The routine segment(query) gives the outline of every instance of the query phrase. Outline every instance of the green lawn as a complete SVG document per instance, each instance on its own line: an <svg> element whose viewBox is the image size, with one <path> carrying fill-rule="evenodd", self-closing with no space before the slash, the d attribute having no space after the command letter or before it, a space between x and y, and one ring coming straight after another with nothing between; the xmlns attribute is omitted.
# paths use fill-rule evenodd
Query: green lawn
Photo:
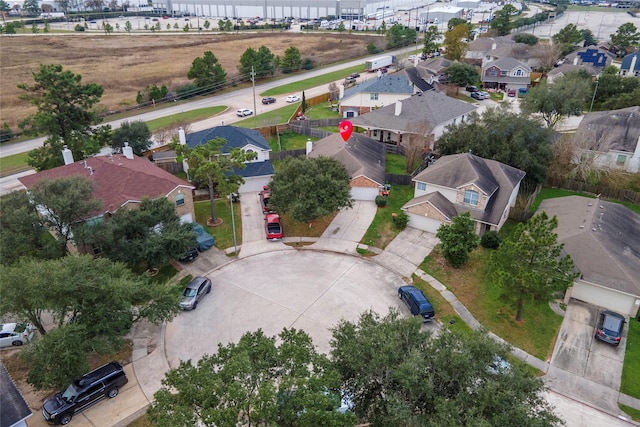
<svg viewBox="0 0 640 427"><path fill-rule="evenodd" d="M330 110L330 104L327 100L327 102L321 103L307 109L305 114L309 119L314 120L324 119L331 118L340 118L339 112L334 110Z"/></svg>
<svg viewBox="0 0 640 427"><path fill-rule="evenodd" d="M281 151L289 150L302 149L306 148L306 143L309 138L314 142L318 140L318 138L308 137L305 135L299 134L290 130L284 132L279 134L280 140L280 145L278 145L278 136L274 135L267 139L267 141L274 152Z"/></svg>
<svg viewBox="0 0 640 427"><path fill-rule="evenodd" d="M542 360L546 360L550 357L557 332L562 321L562 317L554 313L547 303L541 302L525 301L523 312L523 319L519 322L515 320L516 304L505 302L501 297L499 288L495 286L486 268L491 251L480 247L472 252L470 261L460 269L455 269L451 267L444 261L436 247L420 266L421 269L436 278L455 294L458 299L462 302L482 325L516 347L520 348Z"/></svg>
<svg viewBox="0 0 640 427"><path fill-rule="evenodd" d="M27 163L28 156L27 152L0 158L0 176L6 176L20 172L26 170L30 168Z"/></svg>
<svg viewBox="0 0 640 427"><path fill-rule="evenodd" d="M388 153L386 155L386 173L392 174L396 174L400 175L407 174L406 167L406 157L398 154Z"/></svg>
<svg viewBox="0 0 640 427"><path fill-rule="evenodd" d="M216 248L223 250L234 247L233 234L233 230L231 218L231 208L229 200L227 198L223 199L219 199L215 201L216 216L222 219L223 223L215 227L207 226L207 219L211 217L210 208L210 201L200 201L194 203L196 218L196 222L203 225L211 235L215 237L215 244ZM242 243L242 234L241 209L242 198L239 203L233 203L237 246Z"/></svg>
<svg viewBox="0 0 640 427"><path fill-rule="evenodd" d="M640 381L637 380L640 378L640 322L632 317L628 324L628 332L620 391L636 398L640 398Z"/></svg>
<svg viewBox="0 0 640 427"><path fill-rule="evenodd" d="M181 123L189 123L204 120L212 116L219 114L227 109L227 106L215 106L192 110L168 116L163 117L146 122L151 132Z"/></svg>
<svg viewBox="0 0 640 427"><path fill-rule="evenodd" d="M409 185L404 186L398 185L392 185L389 194L386 207L378 207L376 214L366 233L360 243L382 249L389 243L399 234L401 230L397 228L392 219L392 213L400 213L403 205L413 197L414 190L413 186Z"/></svg>
<svg viewBox="0 0 640 427"><path fill-rule="evenodd" d="M364 73L364 65L359 65L314 77L295 82L270 89L260 94L260 96L275 96L295 92L299 92L318 86L336 81L344 78L355 72L360 73Z"/></svg>
<svg viewBox="0 0 640 427"><path fill-rule="evenodd" d="M235 126L247 128L254 128L287 123L298 107L300 103L296 103L288 104L278 109L264 112L254 116L250 116L233 124Z"/></svg>

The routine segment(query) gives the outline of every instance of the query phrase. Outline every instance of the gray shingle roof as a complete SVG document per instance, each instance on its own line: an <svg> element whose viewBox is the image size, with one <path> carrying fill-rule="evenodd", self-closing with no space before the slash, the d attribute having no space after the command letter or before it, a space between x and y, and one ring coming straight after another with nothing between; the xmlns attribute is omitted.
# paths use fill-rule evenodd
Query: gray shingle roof
<svg viewBox="0 0 640 427"><path fill-rule="evenodd" d="M449 220L450 220L458 214L455 205L451 202L439 192L435 192L427 194L412 199L408 202L403 205L401 209L405 209L425 203L430 203L439 211Z"/></svg>
<svg viewBox="0 0 640 427"><path fill-rule="evenodd" d="M380 78L376 77L373 77L355 86L345 90L343 99L345 99L361 93L382 93L403 94L410 95L414 93L413 87L409 79L406 75L395 75L383 74Z"/></svg>
<svg viewBox="0 0 640 427"><path fill-rule="evenodd" d="M373 129L386 129L410 133L415 131L416 127L422 123L427 122L431 129L438 125L476 110L472 104L449 97L444 94L433 91L428 91L421 94L417 94L401 101L401 115L395 116L395 103L351 119L352 123L357 126Z"/></svg>
<svg viewBox="0 0 640 427"><path fill-rule="evenodd" d="M346 168L349 174L352 178L360 176L367 177L382 186L385 182L385 166L386 152L385 145L361 134L353 133L346 143L344 141L340 135L336 133L317 141L313 145L313 149L309 156L313 158L322 157L331 157L341 162Z"/></svg>
<svg viewBox="0 0 640 427"><path fill-rule="evenodd" d="M270 150L270 146L262 135L257 130L231 126L218 126L216 127L192 133L186 135L186 142L189 147L193 148L198 145L204 144L217 137L224 138L227 142L223 148L222 152L228 152L233 148L242 148L249 144L265 150Z"/></svg>
<svg viewBox="0 0 640 427"><path fill-rule="evenodd" d="M4 365L0 361L0 406L1 410L0 421L0 427L7 427L12 426L24 420L32 415L31 410L24 399L22 395L11 378Z"/></svg>
<svg viewBox="0 0 640 427"><path fill-rule="evenodd" d="M558 216L558 227L555 231L559 241L565 245L564 249L569 254L585 280L640 297L640 215L619 204L578 196L570 196L543 200L537 212L546 211L549 216Z"/></svg>
<svg viewBox="0 0 640 427"><path fill-rule="evenodd" d="M518 67L520 67L529 72L531 72L531 67L524 63L516 59L509 57L504 57L485 64L484 69L486 69L493 66L497 67L501 70L507 71L508 70L512 70Z"/></svg>
<svg viewBox="0 0 640 427"><path fill-rule="evenodd" d="M432 74L437 75L441 73L445 69L449 67L453 62L443 56L437 56L439 57L431 58L421 63L415 68L422 68L426 70Z"/></svg>
<svg viewBox="0 0 640 427"><path fill-rule="evenodd" d="M640 137L640 107L637 106L616 110L589 113L585 115L579 126L575 136L576 140L594 142L585 148L606 152L612 150L622 151L634 153Z"/></svg>
<svg viewBox="0 0 640 427"><path fill-rule="evenodd" d="M420 90L424 92L430 90L434 90L433 86L426 81L424 79L421 75L417 67L413 67L405 70L406 73L411 82Z"/></svg>
<svg viewBox="0 0 640 427"><path fill-rule="evenodd" d="M413 181L455 189L474 183L485 195L490 196L490 200L484 211L471 209L465 205L454 204L458 213L469 211L473 219L493 225L498 224L514 189L525 176L525 172L494 160L484 159L469 153L464 153L455 155L443 156L432 165L414 177Z"/></svg>

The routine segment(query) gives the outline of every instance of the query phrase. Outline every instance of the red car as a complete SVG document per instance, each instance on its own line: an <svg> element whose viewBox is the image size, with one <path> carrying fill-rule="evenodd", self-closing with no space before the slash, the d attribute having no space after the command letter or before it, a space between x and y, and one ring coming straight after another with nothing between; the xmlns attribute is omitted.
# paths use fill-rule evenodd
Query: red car
<svg viewBox="0 0 640 427"><path fill-rule="evenodd" d="M265 226L266 236L268 240L278 240L282 239L283 235L282 228L279 215L274 213L265 215Z"/></svg>
<svg viewBox="0 0 640 427"><path fill-rule="evenodd" d="M270 191L268 187L269 186L264 186L262 191L259 194L262 210L264 214L273 213L274 211L269 207Z"/></svg>

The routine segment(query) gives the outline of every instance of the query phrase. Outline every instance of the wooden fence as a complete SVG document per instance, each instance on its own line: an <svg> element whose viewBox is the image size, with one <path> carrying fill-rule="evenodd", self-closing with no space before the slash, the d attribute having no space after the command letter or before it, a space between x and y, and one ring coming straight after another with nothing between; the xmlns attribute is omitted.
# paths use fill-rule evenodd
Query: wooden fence
<svg viewBox="0 0 640 427"><path fill-rule="evenodd" d="M392 174L385 174L385 183L397 185L412 185L412 176L410 175Z"/></svg>
<svg viewBox="0 0 640 427"><path fill-rule="evenodd" d="M640 204L640 192L622 189L613 188L602 185L590 184L582 182L567 180L561 180L549 179L548 186L554 187L576 192L597 195L599 194L602 199L609 199L627 202L635 204Z"/></svg>

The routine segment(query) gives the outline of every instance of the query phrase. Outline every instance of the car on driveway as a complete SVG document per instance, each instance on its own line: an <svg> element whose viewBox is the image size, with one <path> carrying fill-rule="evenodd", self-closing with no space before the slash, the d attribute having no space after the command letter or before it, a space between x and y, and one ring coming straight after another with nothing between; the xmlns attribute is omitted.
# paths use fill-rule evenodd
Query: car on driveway
<svg viewBox="0 0 640 427"><path fill-rule="evenodd" d="M253 115L253 111L250 109L248 109L244 108L246 109L241 109L237 110L237 116L242 117Z"/></svg>
<svg viewBox="0 0 640 427"><path fill-rule="evenodd" d="M192 247L187 249L186 253L180 258L177 260L184 263L194 261L199 255L198 251L196 247Z"/></svg>
<svg viewBox="0 0 640 427"><path fill-rule="evenodd" d="M212 284L210 279L202 276L198 276L193 278L183 291L180 303L180 307L184 310L195 310L199 301L207 294L210 293Z"/></svg>
<svg viewBox="0 0 640 427"><path fill-rule="evenodd" d="M262 210L264 214L273 213L275 212L269 207L270 191L268 186L264 186L262 191L260 191L259 196Z"/></svg>
<svg viewBox="0 0 640 427"><path fill-rule="evenodd" d="M468 86L466 86L465 90L472 93L479 92L479 90L476 86L470 85Z"/></svg>
<svg viewBox="0 0 640 427"><path fill-rule="evenodd" d="M45 401L42 410L42 414L47 423L67 425L75 414L97 403L105 398L114 398L118 395L119 391L128 381L127 377L121 365L117 362L111 362L84 375L71 383L64 392L58 393Z"/></svg>
<svg viewBox="0 0 640 427"><path fill-rule="evenodd" d="M616 346L619 346L625 321L625 317L623 315L610 311L604 311L600 313L598 324L596 328L595 338L606 343Z"/></svg>
<svg viewBox="0 0 640 427"><path fill-rule="evenodd" d="M508 97L515 97L516 95L516 89L510 88L512 89L509 89L507 93Z"/></svg>
<svg viewBox="0 0 640 427"><path fill-rule="evenodd" d="M265 226L266 236L268 240L279 240L283 238L283 233L279 215L274 213L265 215Z"/></svg>
<svg viewBox="0 0 640 427"><path fill-rule="evenodd" d="M262 98L262 104L266 104L265 105L274 103L276 102L276 98L272 97L264 97L266 98Z"/></svg>
<svg viewBox="0 0 640 427"><path fill-rule="evenodd" d="M203 226L197 223L192 223L192 226L196 235L196 241L197 249L202 252L213 247L215 243L215 239L205 230Z"/></svg>
<svg viewBox="0 0 640 427"><path fill-rule="evenodd" d="M490 95L489 92L483 91L479 91L481 92L477 92L482 95L483 99L490 99Z"/></svg>
<svg viewBox="0 0 640 427"><path fill-rule="evenodd" d="M483 100L485 99L481 92L473 92L469 95L474 99L479 100Z"/></svg>
<svg viewBox="0 0 640 427"><path fill-rule="evenodd" d="M30 341L34 337L35 329L30 323L7 323L1 325L0 332L0 347L20 346Z"/></svg>
<svg viewBox="0 0 640 427"><path fill-rule="evenodd" d="M288 97L287 95L286 102L288 103L300 102L300 98L296 95L289 95Z"/></svg>

